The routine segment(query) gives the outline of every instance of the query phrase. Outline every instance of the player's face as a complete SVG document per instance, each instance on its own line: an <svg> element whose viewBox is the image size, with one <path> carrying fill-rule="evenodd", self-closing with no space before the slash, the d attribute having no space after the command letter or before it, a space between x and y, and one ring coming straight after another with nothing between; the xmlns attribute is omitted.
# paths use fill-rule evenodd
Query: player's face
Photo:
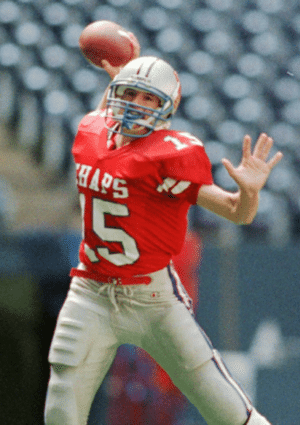
<svg viewBox="0 0 300 425"><path fill-rule="evenodd" d="M154 109L158 108L161 104L161 100L159 97L152 93L145 91L139 90L132 88L126 88L121 98L123 100L129 101L139 105L143 107Z"/></svg>
<svg viewBox="0 0 300 425"><path fill-rule="evenodd" d="M150 92L136 89L135 88L127 87L123 93L120 97L121 99L135 104L134 108L138 111L147 112L147 108L149 108L148 112L151 113L151 109L156 109L161 107L162 101L159 97L154 94ZM141 134L145 133L149 130L142 126L136 124L130 129L124 129L123 131L127 133L128 135L133 134ZM148 117L146 114L142 117L146 119Z"/></svg>

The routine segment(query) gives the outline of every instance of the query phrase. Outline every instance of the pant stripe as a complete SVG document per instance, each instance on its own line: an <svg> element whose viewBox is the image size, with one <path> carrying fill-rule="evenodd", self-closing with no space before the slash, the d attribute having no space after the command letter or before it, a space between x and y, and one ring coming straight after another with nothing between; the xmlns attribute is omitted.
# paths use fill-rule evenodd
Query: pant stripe
<svg viewBox="0 0 300 425"><path fill-rule="evenodd" d="M173 291L178 300L183 303L190 312L193 313L193 310L192 301L182 284L178 275L171 262L167 267L168 273L173 287Z"/></svg>
<svg viewBox="0 0 300 425"><path fill-rule="evenodd" d="M220 355L217 350L213 349L214 355L212 360L213 360L216 366L220 372L224 377L236 391L239 395L243 401L246 407L249 416L251 412L253 407L251 402L242 389L234 379L229 371L225 365Z"/></svg>

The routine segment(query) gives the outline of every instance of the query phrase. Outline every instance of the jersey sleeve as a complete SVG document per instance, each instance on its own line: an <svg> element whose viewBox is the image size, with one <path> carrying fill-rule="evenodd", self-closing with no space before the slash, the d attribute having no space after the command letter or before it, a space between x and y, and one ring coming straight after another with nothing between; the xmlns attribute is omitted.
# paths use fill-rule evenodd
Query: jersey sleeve
<svg viewBox="0 0 300 425"><path fill-rule="evenodd" d="M99 135L104 126L103 116L101 111L94 111L83 116L78 125L77 133L73 142L72 151L73 155L79 151L86 148L87 144L91 144L90 138L99 138Z"/></svg>
<svg viewBox="0 0 300 425"><path fill-rule="evenodd" d="M212 178L211 163L205 151L203 143L197 138L189 133L183 132L174 132L176 137L173 136L165 137L164 140L169 145L170 155L166 156L166 160L164 163L165 170L169 176L174 176L174 178L188 180L200 184L212 184L213 179Z"/></svg>
<svg viewBox="0 0 300 425"><path fill-rule="evenodd" d="M169 182L173 179L174 181L179 182L170 190L176 195L185 194L190 203L195 203L199 189L203 184L208 185L213 184L212 168L211 163L206 153L202 142L198 139L188 133L183 133L174 132L174 135L163 138L165 142L169 142L168 153L161 162L161 175L168 176Z"/></svg>
<svg viewBox="0 0 300 425"><path fill-rule="evenodd" d="M160 172L162 177L167 176L163 185L164 188L168 187L169 194L175 197L184 197L190 204L195 204L197 200L198 191L203 184L208 185L213 184L212 168L211 163L205 151L203 144L200 140L188 133L172 132L172 134L164 138L164 142L167 142L168 154L162 159Z"/></svg>
<svg viewBox="0 0 300 425"><path fill-rule="evenodd" d="M173 198L181 198L187 201L191 204L196 204L198 192L201 186L200 184L189 182L191 181L178 180L168 177L164 179L162 184L157 187L157 191L165 193L168 197Z"/></svg>
<svg viewBox="0 0 300 425"><path fill-rule="evenodd" d="M183 153L182 151L180 155L178 155L165 159L162 163L162 173L172 178L180 180L186 180L200 185L205 184L212 184L213 182L211 164L207 156L203 147L197 146L187 148Z"/></svg>

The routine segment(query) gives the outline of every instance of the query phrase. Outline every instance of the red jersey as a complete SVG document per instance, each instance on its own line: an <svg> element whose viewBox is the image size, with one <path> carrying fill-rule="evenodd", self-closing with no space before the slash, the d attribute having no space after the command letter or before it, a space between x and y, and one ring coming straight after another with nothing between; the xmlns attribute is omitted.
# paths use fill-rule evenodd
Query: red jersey
<svg viewBox="0 0 300 425"><path fill-rule="evenodd" d="M105 127L102 112L93 112L82 118L74 143L72 151L76 165L77 175L77 183L83 218L83 238L79 252L80 262L84 264L86 271L83 275L97 280L97 274L113 277L127 277L147 274L161 269L168 265L173 255L178 254L183 246L187 225L187 213L190 205L196 203L198 191L202 184L212 184L211 164L206 154L201 141L188 133L166 130L155 131L145 138L139 138L117 149L109 148L108 131ZM81 275L78 270L72 270L70 275Z"/></svg>

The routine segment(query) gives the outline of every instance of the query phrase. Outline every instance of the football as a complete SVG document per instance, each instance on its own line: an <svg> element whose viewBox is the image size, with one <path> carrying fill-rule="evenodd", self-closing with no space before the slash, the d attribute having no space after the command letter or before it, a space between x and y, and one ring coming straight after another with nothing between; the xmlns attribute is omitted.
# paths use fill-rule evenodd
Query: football
<svg viewBox="0 0 300 425"><path fill-rule="evenodd" d="M100 21L96 21L86 26L81 33L79 40L79 46L85 58L96 66L101 67L101 61L104 59L108 61L112 66L119 66L124 65L138 56L140 50L140 46L138 41L134 34L128 31L121 26L114 22L102 20Z"/></svg>

